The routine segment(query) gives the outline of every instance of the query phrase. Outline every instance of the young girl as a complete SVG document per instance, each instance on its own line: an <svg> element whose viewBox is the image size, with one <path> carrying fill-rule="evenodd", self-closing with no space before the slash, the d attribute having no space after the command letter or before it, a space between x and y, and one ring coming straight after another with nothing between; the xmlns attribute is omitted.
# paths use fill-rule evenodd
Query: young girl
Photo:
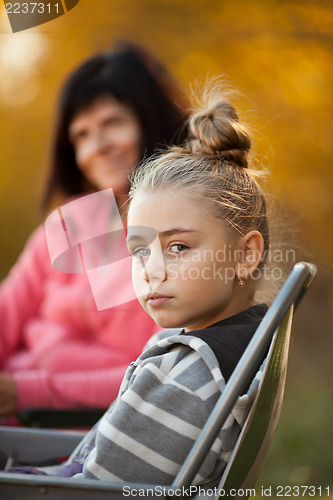
<svg viewBox="0 0 333 500"><path fill-rule="evenodd" d="M61 475L70 475L84 468L76 477L151 484L171 484L199 434L231 374L267 309L267 304L257 304L256 295L260 287L258 279L269 244L265 198L248 165L250 139L246 128L239 123L235 109L216 90L204 93L202 108L192 115L189 122L191 138L184 147L175 147L145 164L133 177L128 216L128 246L133 258L133 276L134 288L142 306L161 328L177 328L160 333L150 341L148 349L128 368L115 405L107 411L97 427L97 433L91 432L73 455ZM225 467L255 395L260 370L248 389L238 400L193 483L211 488L216 485Z"/></svg>
<svg viewBox="0 0 333 500"><path fill-rule="evenodd" d="M128 368L115 406L106 413L98 427L95 446L85 461L81 477L140 483L171 484L208 417L231 374L267 309L267 304L257 304L256 293L260 287L259 277L269 245L268 225L265 198L249 167L248 158L251 144L247 130L239 121L234 107L213 89L204 93L202 107L189 118L191 137L185 147L175 147L145 164L132 178L128 219L128 246L133 258L133 280L136 293L142 306L160 327L179 329L165 332L149 343L150 347ZM194 482L209 487L216 485L227 462L255 394L257 383L255 378L247 392L240 398L212 447Z"/></svg>

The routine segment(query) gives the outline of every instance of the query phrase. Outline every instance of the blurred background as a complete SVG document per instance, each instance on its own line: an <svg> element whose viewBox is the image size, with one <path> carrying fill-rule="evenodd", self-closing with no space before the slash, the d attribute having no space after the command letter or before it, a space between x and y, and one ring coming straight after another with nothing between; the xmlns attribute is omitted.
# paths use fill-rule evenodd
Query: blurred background
<svg viewBox="0 0 333 500"><path fill-rule="evenodd" d="M0 9L0 102L1 109L0 144L1 165L0 170L0 278L4 278L20 253L28 236L41 220L38 204L44 178L44 168L58 91L65 76L85 58L97 51L107 49L115 39L122 38L138 42L150 49L171 71L185 89L197 78L224 74L228 82L247 96L241 103L246 121L255 129L255 151L258 161L270 169L269 187L276 197L283 199L287 220L297 241L300 259L314 261L320 272L295 316L284 406L276 434L266 463L258 481L260 485L303 485L332 486L333 466L333 377L332 360L333 338L333 198L332 194L333 122L332 80L333 5L331 1L319 0L282 1L268 0L235 0L231 2L195 0L121 0L80 0L77 6L66 14L44 25L13 34L2 2Z"/></svg>

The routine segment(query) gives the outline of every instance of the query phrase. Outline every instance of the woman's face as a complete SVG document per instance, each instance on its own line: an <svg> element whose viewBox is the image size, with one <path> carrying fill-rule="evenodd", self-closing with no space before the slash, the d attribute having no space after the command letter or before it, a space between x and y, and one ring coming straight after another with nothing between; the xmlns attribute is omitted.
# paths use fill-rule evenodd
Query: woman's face
<svg viewBox="0 0 333 500"><path fill-rule="evenodd" d="M88 181L99 190L112 188L115 195L126 195L128 191L128 178L133 168L140 161L141 145L141 129L138 119L130 108L111 97L104 97L96 100L89 106L77 114L72 121L69 128L69 137L75 151L77 165Z"/></svg>

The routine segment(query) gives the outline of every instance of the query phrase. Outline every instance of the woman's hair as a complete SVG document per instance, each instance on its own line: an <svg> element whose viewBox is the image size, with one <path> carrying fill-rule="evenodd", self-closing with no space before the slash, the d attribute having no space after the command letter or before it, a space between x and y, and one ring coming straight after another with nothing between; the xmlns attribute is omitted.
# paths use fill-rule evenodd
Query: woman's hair
<svg viewBox="0 0 333 500"><path fill-rule="evenodd" d="M49 173L42 202L42 209L46 209L52 198L57 193L72 195L86 191L87 183L76 163L74 148L69 139L69 127L73 119L83 110L100 98L109 96L130 107L138 119L142 130L141 159L151 156L157 149L170 144L181 144L184 139L184 122L187 117L185 100L172 77L149 52L133 43L121 41L116 43L112 51L98 54L87 60L72 73L64 84L59 101L57 116L49 158Z"/></svg>
<svg viewBox="0 0 333 500"><path fill-rule="evenodd" d="M197 99L198 105L188 120L189 138L182 147L174 146L165 153L146 162L132 175L130 193L131 200L137 191L151 192L157 189L186 189L191 197L203 196L206 205L214 216L227 223L242 236L253 230L257 230L262 234L264 241L264 250L263 257L258 269L263 266L270 247L268 216L265 195L257 180L265 172L253 169L250 156L251 141L248 130L239 120L235 108L225 97L219 84L213 83L207 87ZM270 301L265 294L266 301Z"/></svg>

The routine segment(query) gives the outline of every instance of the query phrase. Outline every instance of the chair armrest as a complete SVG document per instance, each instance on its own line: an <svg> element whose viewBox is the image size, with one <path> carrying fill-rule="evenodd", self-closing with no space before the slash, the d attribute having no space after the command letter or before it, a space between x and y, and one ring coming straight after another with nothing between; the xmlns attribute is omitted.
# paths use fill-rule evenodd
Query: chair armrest
<svg viewBox="0 0 333 500"><path fill-rule="evenodd" d="M179 490L176 490L170 486L138 484L134 483L124 483L90 479L78 480L71 478L50 477L42 476L30 476L19 474L0 473L0 494L1 498L9 498L12 500L44 500L46 497L50 500L83 500L124 500L124 497L136 497L140 496L147 497L151 500L165 500L168 498L179 496Z"/></svg>
<svg viewBox="0 0 333 500"><path fill-rule="evenodd" d="M60 457L66 457L70 454L85 435L85 432L73 431L41 430L42 429L25 429L12 427L0 426L0 449L5 455L14 457L22 463L39 464L50 461L55 460Z"/></svg>

